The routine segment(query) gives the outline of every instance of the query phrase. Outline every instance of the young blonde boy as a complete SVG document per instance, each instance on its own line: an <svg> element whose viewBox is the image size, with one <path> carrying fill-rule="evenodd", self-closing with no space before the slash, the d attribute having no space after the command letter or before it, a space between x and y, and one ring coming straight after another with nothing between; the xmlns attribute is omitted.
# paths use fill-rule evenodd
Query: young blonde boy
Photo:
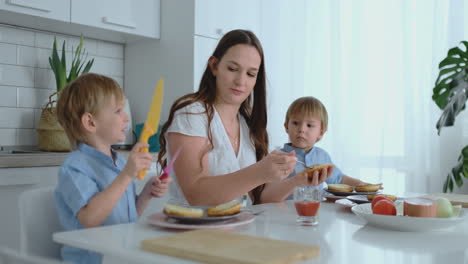
<svg viewBox="0 0 468 264"><path fill-rule="evenodd" d="M328 124L328 115L325 106L317 99L313 97L302 97L295 100L289 107L287 111L284 125L289 137L290 143L286 143L281 150L285 152L295 151L296 156L298 160L295 170L288 177L292 177L306 168L318 164L333 164L330 155L324 149L314 146L323 136L327 130ZM336 184L341 183L355 186L367 184L355 178L343 174L339 168L334 166L331 176L327 178L325 182L329 184ZM325 183L321 183L321 187L325 188Z"/></svg>
<svg viewBox="0 0 468 264"><path fill-rule="evenodd" d="M57 113L59 121L65 131L74 150L68 155L59 171L58 184L55 190L55 197L58 215L64 230L71 230L123 223L135 222L148 205L152 197L162 197L166 192L171 179L159 180L158 176L148 179L140 195L136 195L134 179L141 170L150 168L152 157L149 153L137 152L140 148L149 146L144 143L137 143L131 151L127 163L118 153L111 149L111 145L123 141L125 137L125 132L129 118L124 109L124 95L122 90L116 82L110 78L96 74L89 73L81 76L69 85L61 92L57 105ZM92 252L66 246L62 248L63 260L73 263L101 263L101 256Z"/></svg>

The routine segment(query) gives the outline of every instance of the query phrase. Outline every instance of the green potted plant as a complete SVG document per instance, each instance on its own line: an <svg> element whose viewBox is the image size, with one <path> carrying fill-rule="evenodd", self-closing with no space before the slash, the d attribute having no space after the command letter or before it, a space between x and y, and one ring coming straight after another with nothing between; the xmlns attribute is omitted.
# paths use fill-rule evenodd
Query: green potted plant
<svg viewBox="0 0 468 264"><path fill-rule="evenodd" d="M453 126L457 115L464 109L468 98L468 41L463 41L460 43L464 46L464 50L459 47L455 47L449 50L446 58L441 61L439 65L439 75L435 83L432 99L443 112L436 125L439 135L442 128L445 127ZM454 187L454 183L460 188L463 184L464 178L468 178L468 145L463 148L459 157L458 162L447 176L443 188L444 193L448 190L452 192Z"/></svg>
<svg viewBox="0 0 468 264"><path fill-rule="evenodd" d="M73 81L82 74L88 72L94 63L94 59L89 60L86 64L87 56L83 47L83 36L81 36L79 45L74 52L72 48L72 59L71 68L67 76L65 41L63 42L61 56L60 58L57 46L57 40L55 37L54 40L52 54L49 58L49 62L55 76L56 82L56 92L55 92L49 96L49 101L42 110L41 117L37 128L38 136L38 148L45 151L70 151L71 149L68 139L63 129L57 119L55 106L61 91L67 84Z"/></svg>

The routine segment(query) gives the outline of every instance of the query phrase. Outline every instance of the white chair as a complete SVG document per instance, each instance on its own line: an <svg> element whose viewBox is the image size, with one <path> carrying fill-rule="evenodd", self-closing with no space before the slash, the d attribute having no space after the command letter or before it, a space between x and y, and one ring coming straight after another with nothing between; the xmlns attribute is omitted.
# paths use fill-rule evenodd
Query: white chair
<svg viewBox="0 0 468 264"><path fill-rule="evenodd" d="M44 258L44 257L33 256L22 254L18 252L8 248L0 248L0 264L62 264L64 263L53 259Z"/></svg>
<svg viewBox="0 0 468 264"><path fill-rule="evenodd" d="M26 191L21 194L19 200L20 226L20 253L32 256L39 256L56 259L61 259L60 251L61 245L53 242L52 235L54 232L61 231L61 226L58 219L53 195L54 187L47 187L43 188L39 188Z"/></svg>

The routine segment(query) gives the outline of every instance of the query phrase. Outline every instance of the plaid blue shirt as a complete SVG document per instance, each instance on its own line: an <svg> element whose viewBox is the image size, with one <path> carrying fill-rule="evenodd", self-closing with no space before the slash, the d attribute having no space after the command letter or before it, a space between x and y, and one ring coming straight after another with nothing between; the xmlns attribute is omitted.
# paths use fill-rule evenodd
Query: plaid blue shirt
<svg viewBox="0 0 468 264"><path fill-rule="evenodd" d="M77 214L83 206L87 205L90 199L108 187L122 171L125 166L126 162L118 153L111 151L115 161L112 158L92 147L83 143L81 143L76 150L70 153L59 170L58 177L58 183L54 193L59 220L65 232L67 231L85 228L78 222ZM119 201L102 225L109 225L133 222L137 220L135 183L132 181ZM62 247L62 256L65 261L73 263L101 263L102 255L92 252L67 246Z"/></svg>
<svg viewBox="0 0 468 264"><path fill-rule="evenodd" d="M333 164L329 154L324 150L318 147L313 147L307 154L303 149L293 147L290 143L286 143L281 151L290 153L293 149L298 160L303 162L307 165L305 166L297 161L295 169L288 177L289 178L302 171L306 168L317 164ZM332 174L326 181L327 184L336 184L341 183L344 175L339 168L335 166ZM323 189L327 186L323 183L319 185ZM294 197L291 195L286 199L291 199Z"/></svg>

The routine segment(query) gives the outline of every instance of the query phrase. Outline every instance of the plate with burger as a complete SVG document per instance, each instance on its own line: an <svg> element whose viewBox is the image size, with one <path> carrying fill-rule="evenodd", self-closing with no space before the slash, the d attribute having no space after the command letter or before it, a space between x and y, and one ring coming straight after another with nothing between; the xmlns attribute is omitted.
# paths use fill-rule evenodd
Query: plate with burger
<svg viewBox="0 0 468 264"><path fill-rule="evenodd" d="M224 227L235 226L249 223L253 221L255 217L252 213L241 211L242 205L237 201L234 201L216 206L184 206L169 202L165 206L162 212L156 213L147 217L148 223L155 225L168 228L185 229L217 228Z"/></svg>
<svg viewBox="0 0 468 264"><path fill-rule="evenodd" d="M353 187L353 186L346 184L328 184L327 190L326 191L336 196L362 195L375 194L379 192L381 185L382 184L369 184L358 186Z"/></svg>

